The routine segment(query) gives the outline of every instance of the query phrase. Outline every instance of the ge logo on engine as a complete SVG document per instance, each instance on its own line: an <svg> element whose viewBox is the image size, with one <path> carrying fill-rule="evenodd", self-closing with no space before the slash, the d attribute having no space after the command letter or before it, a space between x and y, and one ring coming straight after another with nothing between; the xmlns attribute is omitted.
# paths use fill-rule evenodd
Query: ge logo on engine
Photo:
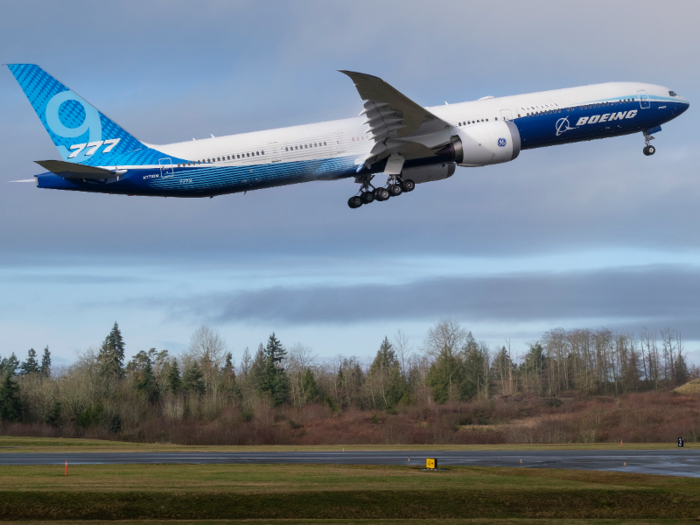
<svg viewBox="0 0 700 525"><path fill-rule="evenodd" d="M505 147L507 142L505 138L499 138L498 141L498 146L501 147Z"/></svg>

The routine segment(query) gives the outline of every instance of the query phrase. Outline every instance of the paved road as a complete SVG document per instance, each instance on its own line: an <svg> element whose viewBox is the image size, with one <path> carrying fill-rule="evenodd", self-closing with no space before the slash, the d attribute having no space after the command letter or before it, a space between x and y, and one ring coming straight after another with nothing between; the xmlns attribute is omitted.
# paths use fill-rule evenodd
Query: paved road
<svg viewBox="0 0 700 525"><path fill-rule="evenodd" d="M680 449L671 449L666 451L617 451L613 450L601 451L371 451L333 452L252 452L114 453L0 453L0 465L41 465L62 464L67 460L71 464L273 464L358 464L381 465L425 465L425 459L429 457L438 458L439 466L486 466L573 469L628 472L695 477L700 477L700 450Z"/></svg>

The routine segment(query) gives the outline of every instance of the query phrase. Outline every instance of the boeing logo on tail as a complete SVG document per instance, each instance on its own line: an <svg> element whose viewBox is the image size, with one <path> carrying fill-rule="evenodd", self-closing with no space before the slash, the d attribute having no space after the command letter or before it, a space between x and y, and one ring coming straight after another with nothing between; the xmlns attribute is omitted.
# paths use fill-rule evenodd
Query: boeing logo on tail
<svg viewBox="0 0 700 525"><path fill-rule="evenodd" d="M139 140L36 64L9 64L10 69L63 158L36 162L48 171L35 176L40 188L119 194L173 197L206 197L318 180L354 179L359 186L356 194L347 201L352 209L412 192L417 184L451 178L457 166L479 167L513 161L524 150L638 133L645 137L644 155L655 154L651 134L687 110L689 103L675 92L658 85L634 83L612 83L497 98L487 97L474 101L427 108L420 106L377 76L342 70L354 83L364 107L357 118L157 146L149 145ZM387 181L381 184L379 174L384 174Z"/></svg>

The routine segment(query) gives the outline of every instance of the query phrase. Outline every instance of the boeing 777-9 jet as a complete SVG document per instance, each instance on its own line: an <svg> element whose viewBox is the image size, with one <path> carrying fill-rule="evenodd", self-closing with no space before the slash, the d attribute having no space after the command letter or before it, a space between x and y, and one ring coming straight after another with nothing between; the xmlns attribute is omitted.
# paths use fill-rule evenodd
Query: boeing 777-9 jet
<svg viewBox="0 0 700 525"><path fill-rule="evenodd" d="M47 172L34 176L39 188L118 194L169 197L207 197L311 181L353 178L358 185L357 193L348 199L351 209L413 191L416 184L448 178L454 174L456 166L479 167L512 161L527 149L641 133L645 142L644 155L654 155L653 134L661 131L661 126L689 109L688 101L671 90L658 85L624 82L608 83L504 97L484 97L479 100L424 108L376 76L342 70L354 83L365 106L355 118L155 146L139 140L35 64L9 64L9 69L21 86L63 159L36 161Z"/></svg>

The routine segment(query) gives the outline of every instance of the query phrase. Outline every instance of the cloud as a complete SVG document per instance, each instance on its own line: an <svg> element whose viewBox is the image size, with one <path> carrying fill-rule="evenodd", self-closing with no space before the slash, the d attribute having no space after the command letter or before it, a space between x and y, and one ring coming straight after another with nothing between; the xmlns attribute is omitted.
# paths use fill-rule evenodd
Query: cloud
<svg viewBox="0 0 700 525"><path fill-rule="evenodd" d="M158 304L176 318L197 318L212 323L275 322L285 324L348 324L383 321L430 320L451 317L477 322L521 323L546 321L555 325L562 322L585 324L605 319L613 323L640 323L657 324L683 318L700 317L700 269L685 267L645 267L596 270L586 272L513 274L494 276L450 277L400 284L365 284L349 286L317 286L297 288L279 286L249 291L238 291L170 298L164 301L149 302L149 306Z"/></svg>

